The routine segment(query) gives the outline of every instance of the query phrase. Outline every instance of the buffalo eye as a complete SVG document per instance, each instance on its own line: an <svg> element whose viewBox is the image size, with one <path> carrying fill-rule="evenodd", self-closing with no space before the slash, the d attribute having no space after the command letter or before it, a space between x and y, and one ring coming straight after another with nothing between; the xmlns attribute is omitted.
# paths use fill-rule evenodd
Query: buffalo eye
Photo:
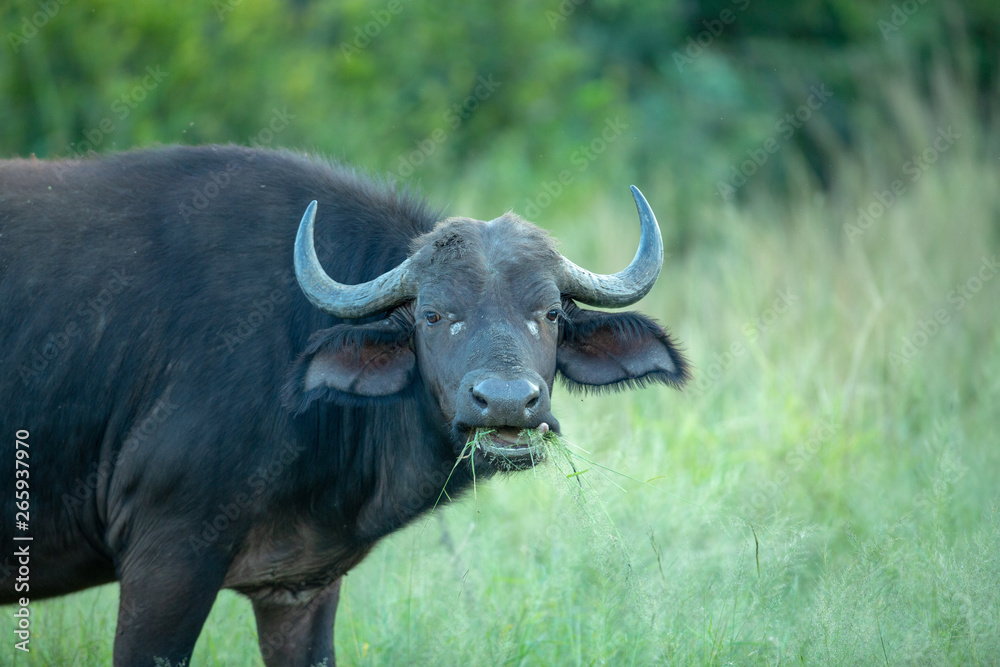
<svg viewBox="0 0 1000 667"><path fill-rule="evenodd" d="M424 319L429 325L433 325L437 323L441 320L441 316L437 313L432 311L427 311L429 312L424 313Z"/></svg>
<svg viewBox="0 0 1000 667"><path fill-rule="evenodd" d="M546 318L550 321L555 323L558 319L561 312L557 309L552 309L546 313Z"/></svg>

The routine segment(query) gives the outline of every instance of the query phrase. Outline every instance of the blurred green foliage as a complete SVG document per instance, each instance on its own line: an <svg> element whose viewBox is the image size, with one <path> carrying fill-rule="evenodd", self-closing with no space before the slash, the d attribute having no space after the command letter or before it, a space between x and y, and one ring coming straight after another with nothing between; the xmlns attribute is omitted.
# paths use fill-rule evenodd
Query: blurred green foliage
<svg viewBox="0 0 1000 667"><path fill-rule="evenodd" d="M12 0L0 12L4 43L0 60L0 156L63 156L157 144L231 142L302 148L417 183L450 201L471 199L462 189L477 186L476 202L495 207L545 210L550 192L570 186L581 195L612 183L661 181L675 184L678 207L727 194L719 188L766 138L776 135L776 122L805 102L811 86L824 85L834 93L815 118L786 138L798 147L761 166L752 186L787 190L812 179L828 187L834 154L862 142L873 119L886 118L885 82L906 75L930 94L929 63L939 63L987 108L995 102L1000 6L991 0L878 2L859 0L808 0L790 5L759 0L560 0L481 3L409 1L215 0L191 3L150 3L121 0ZM588 203L577 196L558 198L557 210L571 211ZM612 124L620 129L611 141L601 135ZM754 188L735 188L741 198Z"/></svg>
<svg viewBox="0 0 1000 667"><path fill-rule="evenodd" d="M1000 333L996 326L997 280L980 283L979 296L954 306L952 291L971 282L1000 241L999 92L1000 3L995 0L802 0L794 4L753 0L553 0L502 4L216 0L193 3L131 3L120 0L16 0L0 8L0 156L54 157L164 143L238 142L311 150L413 183L459 213L490 218L509 206L549 227L554 217L567 255L597 269L620 269L635 248L622 240L628 181L642 186L660 218L672 258L641 308L665 322L689 345L696 379L680 397L661 389L585 400L558 391L560 417L589 449L578 480L597 482L593 505L610 523L580 521L574 483L527 474L501 482L387 539L347 580L338 615L338 655L347 664L941 664L1000 664L996 405L1000 402ZM33 606L38 655L16 664L104 664L111 661L117 590L109 587ZM249 603L226 593L200 640L195 664L260 664ZM778 295L791 290L796 306L770 323L763 319ZM726 199L718 187L746 164L754 173ZM819 443L816 427L829 421L836 433ZM898 356L920 334L925 342L903 361ZM951 324L926 328L943 308ZM648 483L613 476L610 467Z"/></svg>

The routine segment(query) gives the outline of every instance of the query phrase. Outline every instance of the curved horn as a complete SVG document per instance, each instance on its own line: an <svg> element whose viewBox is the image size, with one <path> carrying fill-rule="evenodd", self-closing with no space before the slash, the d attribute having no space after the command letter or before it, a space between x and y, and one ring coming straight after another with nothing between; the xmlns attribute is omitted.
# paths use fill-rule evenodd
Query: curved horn
<svg viewBox="0 0 1000 667"><path fill-rule="evenodd" d="M641 226L639 247L630 265L620 272L612 275L595 274L580 267L563 257L564 282L560 287L564 293L581 302L593 306L613 308L628 306L638 301L649 292L658 277L663 261L663 248L661 234L654 215L642 193L633 185L631 189L637 208Z"/></svg>
<svg viewBox="0 0 1000 667"><path fill-rule="evenodd" d="M310 302L322 311L343 319L354 319L369 316L397 305L415 294L415 287L410 276L410 259L373 280L362 284L350 285L341 284L330 278L320 264L314 247L314 227L317 203L314 199L308 206L301 220L295 243L294 262L296 276L300 287Z"/></svg>

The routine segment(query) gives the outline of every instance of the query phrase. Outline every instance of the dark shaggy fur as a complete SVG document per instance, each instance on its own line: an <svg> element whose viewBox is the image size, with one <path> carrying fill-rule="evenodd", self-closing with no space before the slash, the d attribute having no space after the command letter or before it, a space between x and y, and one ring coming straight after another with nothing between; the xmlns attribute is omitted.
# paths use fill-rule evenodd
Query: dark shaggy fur
<svg viewBox="0 0 1000 667"><path fill-rule="evenodd" d="M333 278L349 285L372 280L423 247L423 276L441 303L485 308L468 327L473 352L438 361L439 351L458 339L445 327L435 328L438 344L419 359L463 373L465 359L490 358L502 371L544 365L535 376L548 386L556 370L557 329L563 336L558 369L573 387L640 386L653 380L678 386L688 377L685 362L666 332L644 316L585 312L566 299L562 329L544 315L560 297L551 277L558 255L548 235L511 214L487 224L463 219L447 221L419 200L341 166L288 152L229 147L169 147L67 161L0 160L0 434L0 457L14 461L14 433L30 433L31 590L14 585L14 567L0 569L0 603L59 595L115 580L121 583L121 615L115 643L115 665L148 664L155 656L177 664L188 658L218 590L231 587L251 597L267 664L310 664L333 659L332 630L341 577L383 537L432 507L444 490L452 498L471 482L471 469L455 464L461 436L443 415L433 382L416 371L415 328L427 324L411 302L367 321L344 323L314 308L299 290L291 253L300 219L310 200L319 200L315 240L320 261ZM392 390L366 398L322 384L303 385L313 361L339 361L320 370ZM16 552L14 474L4 479L0 502L3 558ZM509 297L490 301L482 287L499 284ZM463 385L458 397L469 402L472 389Z"/></svg>
<svg viewBox="0 0 1000 667"><path fill-rule="evenodd" d="M298 525L327 526L334 543L316 546L331 555L330 576L340 576L377 540L434 503L423 487L440 484L453 462L415 399L373 405L307 409L296 419L282 404L280 393L290 366L314 334L338 323L309 304L296 286L291 251L300 218L310 200L318 199L317 250L333 278L350 284L372 279L405 259L412 239L431 231L441 216L422 203L339 166L294 154L233 147L176 147L61 162L0 161L0 423L2 455L13 461L13 434L20 428L31 432L32 600L119 579L123 598L154 612L156 620L130 625L116 643L116 660L125 664L148 649L177 662L186 656L234 555L253 549L253 541ZM237 585L266 601L270 591L297 587L278 569L269 577ZM2 498L3 554L13 554L14 490ZM9 573L0 584L0 603L22 596ZM194 633L177 629L194 623Z"/></svg>

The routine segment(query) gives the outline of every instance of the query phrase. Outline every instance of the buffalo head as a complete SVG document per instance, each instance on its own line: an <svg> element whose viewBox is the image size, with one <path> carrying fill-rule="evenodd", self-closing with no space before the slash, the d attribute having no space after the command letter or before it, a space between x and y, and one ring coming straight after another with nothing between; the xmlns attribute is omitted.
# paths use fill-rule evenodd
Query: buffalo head
<svg viewBox="0 0 1000 667"><path fill-rule="evenodd" d="M424 398L458 454L478 432L476 462L502 469L529 467L542 454L529 446L524 430L559 431L549 400L557 374L573 389L618 389L657 381L678 387L689 377L686 362L667 332L651 319L635 312L611 313L581 309L576 302L602 307L623 307L637 302L652 288L663 262L662 240L654 215L638 188L632 188L642 228L639 248L630 266L615 275L598 275L581 268L561 255L546 232L510 213L488 222L450 217L413 242L409 257L400 265L368 283L347 286L331 279L320 265L313 244L316 201L310 204L301 221L295 247L295 268L300 287L314 306L341 319L354 320L389 311L385 319L361 324L343 323L318 333L293 368L288 399L300 411L315 399L349 405L370 397L389 397L415 388Z"/></svg>

